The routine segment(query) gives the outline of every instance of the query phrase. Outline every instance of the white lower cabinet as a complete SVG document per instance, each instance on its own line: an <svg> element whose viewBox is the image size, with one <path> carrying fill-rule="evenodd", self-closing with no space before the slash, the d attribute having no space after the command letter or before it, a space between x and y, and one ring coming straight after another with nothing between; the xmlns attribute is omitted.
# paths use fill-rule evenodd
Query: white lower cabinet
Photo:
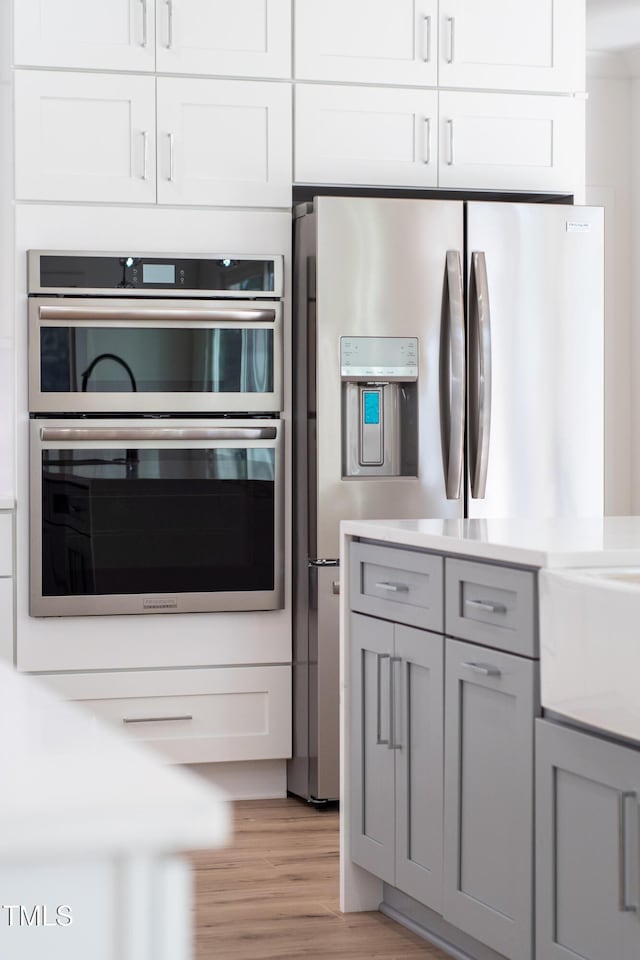
<svg viewBox="0 0 640 960"><path fill-rule="evenodd" d="M437 92L427 90L306 84L297 84L295 91L295 149L294 176L297 182L437 187Z"/></svg>
<svg viewBox="0 0 640 960"><path fill-rule="evenodd" d="M158 78L158 203L174 204L261 206L291 206L291 94L288 84L237 81Z"/></svg>
<svg viewBox="0 0 640 960"><path fill-rule="evenodd" d="M132 737L155 747L173 761L188 763L257 760L289 757L291 752L291 667L283 666L236 667L78 674L43 675L43 679L63 697L77 702L97 718L111 723Z"/></svg>
<svg viewBox="0 0 640 960"><path fill-rule="evenodd" d="M442 91L439 95L439 186L447 188L580 193L584 186L584 100L572 97Z"/></svg>
<svg viewBox="0 0 640 960"><path fill-rule="evenodd" d="M240 206L291 206L291 98L289 84L235 80L214 80L16 70L16 197L20 200L50 200ZM156 110L158 149L156 144Z"/></svg>
<svg viewBox="0 0 640 960"><path fill-rule="evenodd" d="M14 590L13 567L13 515L9 512L0 512L0 658L14 663Z"/></svg>
<svg viewBox="0 0 640 960"><path fill-rule="evenodd" d="M156 193L155 178L155 79L147 76L82 74L47 71L19 71L15 71L15 172L15 187L17 200L59 200L125 202L154 202Z"/></svg>

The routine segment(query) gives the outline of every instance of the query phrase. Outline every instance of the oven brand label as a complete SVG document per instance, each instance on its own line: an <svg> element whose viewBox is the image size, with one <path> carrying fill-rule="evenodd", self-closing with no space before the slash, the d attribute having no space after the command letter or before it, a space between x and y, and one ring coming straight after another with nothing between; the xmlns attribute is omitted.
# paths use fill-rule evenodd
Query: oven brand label
<svg viewBox="0 0 640 960"><path fill-rule="evenodd" d="M157 609L155 610L172 609L177 609L177 598L143 598L143 608L146 610Z"/></svg>

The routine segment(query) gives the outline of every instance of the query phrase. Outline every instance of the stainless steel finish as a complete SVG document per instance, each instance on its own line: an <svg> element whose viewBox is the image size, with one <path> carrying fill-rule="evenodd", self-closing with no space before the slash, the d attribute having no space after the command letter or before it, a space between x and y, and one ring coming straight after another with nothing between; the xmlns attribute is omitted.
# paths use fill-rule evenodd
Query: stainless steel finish
<svg viewBox="0 0 640 960"><path fill-rule="evenodd" d="M339 580L335 580L333 581L332 582L332 594L338 596L340 595L340 582Z"/></svg>
<svg viewBox="0 0 640 960"><path fill-rule="evenodd" d="M446 256L446 309L440 344L440 429L441 433L446 496L450 500L460 500L464 459L465 391L465 334L464 309L460 255L457 250L448 250Z"/></svg>
<svg viewBox="0 0 640 960"><path fill-rule="evenodd" d="M402 749L401 743L397 741L396 718L397 703L399 702L396 691L396 677L395 664L402 664L402 657L391 656L389 662L389 713L390 717L389 724L389 741L388 748L392 750L397 750Z"/></svg>
<svg viewBox="0 0 640 960"><path fill-rule="evenodd" d="M405 584L400 583L384 582L376 582L375 585L376 588L390 592L397 593L409 592L409 586Z"/></svg>
<svg viewBox="0 0 640 960"><path fill-rule="evenodd" d="M169 164L168 181L173 182L175 178L174 157L174 134L170 132L167 135L168 139L169 151Z"/></svg>
<svg viewBox="0 0 640 960"><path fill-rule="evenodd" d="M477 609L492 613L505 613L507 608L502 604L472 599L465 600L465 605Z"/></svg>
<svg viewBox="0 0 640 960"><path fill-rule="evenodd" d="M156 722L179 721L189 721L193 720L193 715L176 715L174 716L157 716L138 718L129 718L127 717L121 719L124 724L149 723Z"/></svg>
<svg viewBox="0 0 640 960"><path fill-rule="evenodd" d="M485 663L469 662L462 662L462 667L469 669L476 673L489 677L497 677L501 676L501 670L493 665Z"/></svg>
<svg viewBox="0 0 640 960"><path fill-rule="evenodd" d="M296 326L307 338L294 363L299 377L304 368L304 378L296 395L301 413L299 438L296 444L296 469L301 477L309 474L304 500L309 514L308 542L301 544L311 558L338 557L340 519L431 516L454 517L461 515L461 503L446 501L439 427L438 355L444 290L446 251L463 247L462 205L447 201L427 203L418 200L321 197L314 202L315 212L298 219L296 226L297 283ZM342 413L339 339L344 335L375 337L419 337L417 390L418 438L416 476L343 478L340 438ZM315 298L309 295L307 264L317 264Z"/></svg>
<svg viewBox="0 0 640 960"><path fill-rule="evenodd" d="M376 745L389 745L390 741L389 737L383 739L381 735L381 666L384 659L391 659L389 654L376 654L377 659L376 666L376 732ZM391 718L389 722L391 725ZM391 666L388 668L391 670Z"/></svg>
<svg viewBox="0 0 640 960"><path fill-rule="evenodd" d="M143 170L141 179L146 180L148 179L148 131L144 130L146 131L142 131L143 145Z"/></svg>
<svg viewBox="0 0 640 960"><path fill-rule="evenodd" d="M468 250L485 252L491 308L491 372L492 386L491 443L484 499L472 499L469 486L469 517L579 517L603 515L604 494L603 259L603 211L597 208L556 205L473 202L467 205ZM579 221L581 230L573 232L572 223Z"/></svg>
<svg viewBox="0 0 640 960"><path fill-rule="evenodd" d="M148 0L140 0L141 5L142 9L142 37L141 46L146 47L148 43L148 7L147 9Z"/></svg>
<svg viewBox="0 0 640 960"><path fill-rule="evenodd" d="M627 843L626 820L626 804L628 799L637 800L637 793L629 791L618 793L618 911L623 912L638 912L638 907L627 902Z"/></svg>
<svg viewBox="0 0 640 960"><path fill-rule="evenodd" d="M447 17L448 31L448 46L447 63L453 63L455 58L455 17Z"/></svg>
<svg viewBox="0 0 640 960"><path fill-rule="evenodd" d="M424 49L423 58L424 62L429 63L431 60L431 26L432 20L431 16L426 16L423 18L424 38Z"/></svg>
<svg viewBox="0 0 640 960"><path fill-rule="evenodd" d="M431 123L430 118L426 117L424 120L425 128L425 139L424 162L427 166L431 161Z"/></svg>
<svg viewBox="0 0 640 960"><path fill-rule="evenodd" d="M273 427L254 428L250 427L240 428L233 426L217 425L213 427L163 428L152 427L130 428L126 426L112 429L91 427L69 428L40 428L40 439L45 442L73 443L90 441L100 443L130 441L227 441L272 440L277 437L277 429Z"/></svg>
<svg viewBox="0 0 640 960"><path fill-rule="evenodd" d="M446 120L448 135L448 148L447 165L453 165L455 160L454 145L454 120L450 118Z"/></svg>
<svg viewBox="0 0 640 960"><path fill-rule="evenodd" d="M55 414L62 409L66 412L90 413L109 412L167 412L168 407L175 413L208 412L242 413L250 410L257 413L277 412L282 409L283 396L282 345L282 304L278 301L258 305L239 302L159 299L142 306L140 300L105 298L101 301L81 298L33 298L29 298L29 405L31 412ZM40 388L40 359L37 347L40 341L40 327L93 326L97 321L102 326L116 329L133 327L178 328L190 323L199 328L223 328L233 324L239 328L262 329L271 325L274 341L273 390L269 393L254 393L250 395L239 393L134 393L41 393Z"/></svg>
<svg viewBox="0 0 640 960"><path fill-rule="evenodd" d="M255 300L256 296L261 299L281 299L284 294L284 256L266 253L262 255L242 255L242 260L253 261L270 260L274 262L274 291L218 290L186 290L145 287L145 296L153 296L165 301L169 298L200 298L223 297L227 300L232 299ZM66 255L79 257L86 256L122 257L122 250L94 252L73 250L29 250L27 256L28 294L40 294L50 297L57 294L69 295L69 288L59 287L43 287L39 282L39 263L42 256ZM230 256L229 250L218 253L214 252L206 254L184 252L179 258L220 260ZM73 297L96 295L104 298L106 291L102 288L93 288L73 287ZM131 298L131 289L124 287L120 289L110 289L107 294L111 298ZM158 257L158 251L127 251L131 257L144 259Z"/></svg>
<svg viewBox="0 0 640 960"><path fill-rule="evenodd" d="M344 400L342 429L344 449L343 477L363 477L368 476L387 477L400 475L400 431L398 389L398 383L388 383L381 385L353 383L343 383ZM374 436L368 437L362 423L363 390L378 389L380 393L381 424Z"/></svg>
<svg viewBox="0 0 640 960"><path fill-rule="evenodd" d="M42 498L41 451L48 446L65 449L78 447L80 440L41 440L42 429L51 431L50 436L68 431L81 433L86 427L86 420L35 420L30 421L30 615L35 616L102 615L109 614L142 614L149 610L150 595L109 595L66 597L42 597ZM281 609L284 598L284 500L283 491L284 423L278 420L239 420L233 425L237 429L276 431L275 439L249 439L241 441L243 448L275 449L275 540L274 544L275 578L273 591L202 593L160 594L152 596L158 602L152 612L167 614L185 612L199 612ZM138 448L179 449L186 441L194 449L228 445L229 440L191 439L185 440L174 437L169 439L128 440L130 446ZM148 438L147 420L100 420L101 429L121 437L123 431L139 432ZM202 422L175 419L171 421L176 433L207 429ZM86 440L88 450L99 444L103 448L117 448L121 440ZM162 602L169 595L172 605L166 605Z"/></svg>
<svg viewBox="0 0 640 960"><path fill-rule="evenodd" d="M471 497L481 499L485 496L489 455L492 392L491 371L491 323L486 258L484 252L474 252L471 256L471 286L469 308L469 432Z"/></svg>
<svg viewBox="0 0 640 960"><path fill-rule="evenodd" d="M310 623L309 666L311 680L307 709L311 714L309 720L311 737L309 791L311 797L322 799L337 799L339 795L339 737L340 691L338 660L339 634L339 598L332 591L334 572L331 568L316 568L312 571L314 597L311 604Z"/></svg>
<svg viewBox="0 0 640 960"><path fill-rule="evenodd" d="M167 12L167 37L166 48L171 49L173 45L173 21L174 11L173 0L166 0Z"/></svg>

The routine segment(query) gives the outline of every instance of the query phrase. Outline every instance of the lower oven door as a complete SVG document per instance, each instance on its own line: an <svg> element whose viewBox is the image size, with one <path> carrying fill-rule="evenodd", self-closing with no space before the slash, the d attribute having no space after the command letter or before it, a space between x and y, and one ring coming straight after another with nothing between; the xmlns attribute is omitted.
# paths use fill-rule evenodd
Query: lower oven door
<svg viewBox="0 0 640 960"><path fill-rule="evenodd" d="M31 420L30 557L30 613L34 616L60 616L276 609L283 607L283 560L282 421L275 419L211 420L46 420Z"/></svg>

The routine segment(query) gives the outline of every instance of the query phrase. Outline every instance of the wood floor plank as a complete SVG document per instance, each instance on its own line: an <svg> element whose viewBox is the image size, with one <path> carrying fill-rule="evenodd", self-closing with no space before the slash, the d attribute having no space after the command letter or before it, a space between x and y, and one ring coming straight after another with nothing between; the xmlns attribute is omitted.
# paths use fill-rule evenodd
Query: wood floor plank
<svg viewBox="0 0 640 960"><path fill-rule="evenodd" d="M190 855L195 881L195 960L327 960L327 954L334 960L450 960L449 956L378 913L342 914L339 909L338 813L334 810L320 810L294 799L263 801L244 801L234 804L234 837L229 847L219 851L197 851Z"/></svg>

